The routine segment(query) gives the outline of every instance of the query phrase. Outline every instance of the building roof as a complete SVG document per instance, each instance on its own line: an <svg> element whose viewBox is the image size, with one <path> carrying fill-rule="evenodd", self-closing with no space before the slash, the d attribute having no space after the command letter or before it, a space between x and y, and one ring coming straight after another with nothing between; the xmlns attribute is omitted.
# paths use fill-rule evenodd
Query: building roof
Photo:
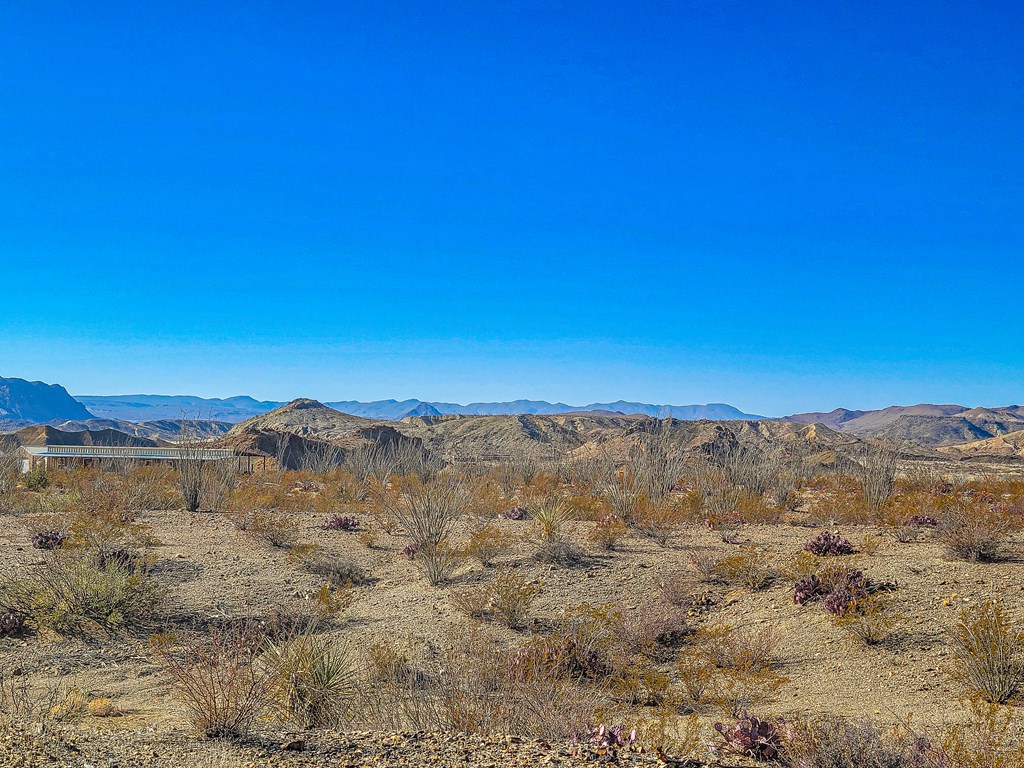
<svg viewBox="0 0 1024 768"><path fill-rule="evenodd" d="M41 457L102 458L124 458L146 460L165 460L198 459L205 461L225 459L240 455L229 449L166 447L96 446L46 445L44 446L22 446L22 450L32 456Z"/></svg>

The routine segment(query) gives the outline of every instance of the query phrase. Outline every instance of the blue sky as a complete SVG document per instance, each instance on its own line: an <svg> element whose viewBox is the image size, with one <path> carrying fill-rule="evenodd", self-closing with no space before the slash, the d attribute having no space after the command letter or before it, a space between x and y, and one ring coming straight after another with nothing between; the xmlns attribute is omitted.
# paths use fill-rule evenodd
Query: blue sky
<svg viewBox="0 0 1024 768"><path fill-rule="evenodd" d="M15 1L0 6L0 286L0 375L56 381L81 394L143 392L335 399L421 398L463 402L527 397L581 403L621 398L675 404L721 401L766 414L927 401L993 405L1024 401L1024 320L1019 297L1024 241L1024 11L1016 3L446 2L52 3Z"/></svg>

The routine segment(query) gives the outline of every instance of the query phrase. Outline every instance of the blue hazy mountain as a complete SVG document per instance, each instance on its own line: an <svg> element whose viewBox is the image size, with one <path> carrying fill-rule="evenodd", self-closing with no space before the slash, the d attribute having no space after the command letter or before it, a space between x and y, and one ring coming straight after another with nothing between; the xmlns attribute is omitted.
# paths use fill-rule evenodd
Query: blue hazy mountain
<svg viewBox="0 0 1024 768"><path fill-rule="evenodd" d="M527 414L544 415L590 411L602 411L693 420L761 419L765 417L745 413L730 405L715 403L703 405L659 405L625 401L574 406L544 401L526 400L461 404L423 401L416 399L400 400L389 399L368 402L356 401L326 401L325 405L347 414L380 420L398 420L411 416L464 415L514 415ZM187 417L238 423L254 416L264 414L285 404L279 401L262 401L246 396L240 396L221 399L182 395L116 395L106 396L80 395L77 400L99 418L133 421L149 421Z"/></svg>

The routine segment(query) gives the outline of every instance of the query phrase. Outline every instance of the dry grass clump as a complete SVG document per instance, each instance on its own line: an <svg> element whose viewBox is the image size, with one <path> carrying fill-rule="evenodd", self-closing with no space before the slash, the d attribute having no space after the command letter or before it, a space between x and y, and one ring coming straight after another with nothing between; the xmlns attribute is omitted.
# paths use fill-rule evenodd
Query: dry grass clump
<svg viewBox="0 0 1024 768"><path fill-rule="evenodd" d="M372 583L372 579L365 569L339 556L320 553L312 557L305 559L302 564L303 569L309 573L323 578L329 584L335 587L358 586Z"/></svg>
<svg viewBox="0 0 1024 768"><path fill-rule="evenodd" d="M479 586L455 591L450 596L452 602L463 612L471 618L492 619L512 629L517 629L523 626L529 614L530 608L544 586L537 582L528 581L515 570L507 569L499 572L492 581Z"/></svg>
<svg viewBox="0 0 1024 768"><path fill-rule="evenodd" d="M585 566L591 558L584 549L575 543L563 538L553 538L543 541L534 554L534 559L542 563L567 568L576 568Z"/></svg>
<svg viewBox="0 0 1024 768"><path fill-rule="evenodd" d="M706 647L709 659L720 669L759 671L769 669L777 664L776 651L780 641L778 633L771 625L738 627L726 624L719 624L700 630L698 643Z"/></svg>
<svg viewBox="0 0 1024 768"><path fill-rule="evenodd" d="M964 610L958 623L949 633L958 664L956 670L957 679L965 685L969 693L993 704L1002 704L1012 700L1024 690L1024 630L1015 625L1003 607L995 602L990 601Z"/></svg>
<svg viewBox="0 0 1024 768"><path fill-rule="evenodd" d="M799 768L1017 768L1024 764L1024 743L1016 729L1012 711L1005 707L973 704L964 722L944 728L944 735L934 736L915 730L908 721L888 732L866 718L853 719L832 715L791 722L786 725L782 755L787 766Z"/></svg>
<svg viewBox="0 0 1024 768"><path fill-rule="evenodd" d="M892 608L889 600L881 594L872 594L855 600L850 608L841 613L832 615L836 624L862 643L869 646L878 645L884 642L898 622L899 616Z"/></svg>
<svg viewBox="0 0 1024 768"><path fill-rule="evenodd" d="M443 540L435 544L424 545L415 551L414 562L431 586L441 586L450 582L456 571L465 563L465 556L462 551L451 546L447 541Z"/></svg>
<svg viewBox="0 0 1024 768"><path fill-rule="evenodd" d="M298 544L299 536L298 520L294 512L273 509L231 513L231 519L235 527L256 541L270 547L280 549L292 549Z"/></svg>

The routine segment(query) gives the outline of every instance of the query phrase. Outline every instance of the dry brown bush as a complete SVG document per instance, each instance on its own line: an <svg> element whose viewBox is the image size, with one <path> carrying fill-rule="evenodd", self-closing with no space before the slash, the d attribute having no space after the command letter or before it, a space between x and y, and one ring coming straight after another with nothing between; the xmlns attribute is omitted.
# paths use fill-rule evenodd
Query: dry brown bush
<svg viewBox="0 0 1024 768"><path fill-rule="evenodd" d="M510 550L515 544L514 538L506 531L494 524L489 523L472 532L466 545L465 550L466 555L476 560L485 567L490 567L496 557Z"/></svg>
<svg viewBox="0 0 1024 768"><path fill-rule="evenodd" d="M189 720L198 733L207 737L238 736L248 734L254 725L271 707L275 682L273 671L260 659L265 636L250 625L241 625L227 629L214 628L209 635L181 648L175 648L165 642L157 643L154 650L172 681L171 690L185 708Z"/></svg>
<svg viewBox="0 0 1024 768"><path fill-rule="evenodd" d="M1024 631L1014 624L1004 608L996 602L989 601L964 610L958 623L949 633L958 664L956 668L957 679L967 688L970 695L977 696L990 703L1001 704L1011 700L1024 689Z"/></svg>
<svg viewBox="0 0 1024 768"><path fill-rule="evenodd" d="M993 509L992 505L969 498L959 498L954 506L948 509L940 521L938 532L939 538L951 553L963 559L974 562L992 562L1003 558L1006 544L1014 528L1012 521Z"/></svg>

